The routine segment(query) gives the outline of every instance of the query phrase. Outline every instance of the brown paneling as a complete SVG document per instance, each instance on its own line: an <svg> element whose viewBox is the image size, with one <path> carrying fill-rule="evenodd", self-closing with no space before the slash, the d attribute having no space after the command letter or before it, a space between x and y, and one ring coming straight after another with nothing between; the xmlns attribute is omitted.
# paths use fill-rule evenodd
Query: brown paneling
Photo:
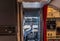
<svg viewBox="0 0 60 41"><path fill-rule="evenodd" d="M22 1L29 2L40 2L40 0L24 0Z"/></svg>
<svg viewBox="0 0 60 41"><path fill-rule="evenodd" d="M0 0L0 25L14 25L16 27L17 22L15 21L17 20L16 17L16 0ZM16 41L16 35L12 36L11 36L7 35L9 36L5 35L7 36L3 35L2 37L0 34L0 41ZM3 29L4 29L4 28L3 27Z"/></svg>
<svg viewBox="0 0 60 41"><path fill-rule="evenodd" d="M16 0L19 2L25 1L26 2L40 2L40 0Z"/></svg>
<svg viewBox="0 0 60 41"><path fill-rule="evenodd" d="M16 25L16 3L15 5L16 1L15 3L16 0L0 0L0 25L7 25L5 24L10 25Z"/></svg>
<svg viewBox="0 0 60 41"><path fill-rule="evenodd" d="M0 41L16 41L16 36L0 36Z"/></svg>

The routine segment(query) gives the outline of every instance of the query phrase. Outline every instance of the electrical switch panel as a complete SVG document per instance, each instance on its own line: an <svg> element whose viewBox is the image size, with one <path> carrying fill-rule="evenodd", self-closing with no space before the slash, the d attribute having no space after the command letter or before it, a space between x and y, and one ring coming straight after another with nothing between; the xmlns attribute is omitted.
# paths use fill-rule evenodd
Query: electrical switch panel
<svg viewBox="0 0 60 41"><path fill-rule="evenodd" d="M0 35L15 35L16 33L15 27L16 28L17 27L6 25L1 25L0 28Z"/></svg>
<svg viewBox="0 0 60 41"><path fill-rule="evenodd" d="M47 29L51 30L55 30L56 28L56 20L54 19L47 19Z"/></svg>

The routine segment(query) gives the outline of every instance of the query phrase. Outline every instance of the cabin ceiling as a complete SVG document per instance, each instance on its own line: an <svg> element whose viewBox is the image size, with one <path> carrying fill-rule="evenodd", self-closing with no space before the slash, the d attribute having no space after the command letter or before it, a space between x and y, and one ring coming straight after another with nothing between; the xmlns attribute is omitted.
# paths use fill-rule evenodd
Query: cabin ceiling
<svg viewBox="0 0 60 41"><path fill-rule="evenodd" d="M54 6L59 9L60 9L60 0L54 0L49 4Z"/></svg>

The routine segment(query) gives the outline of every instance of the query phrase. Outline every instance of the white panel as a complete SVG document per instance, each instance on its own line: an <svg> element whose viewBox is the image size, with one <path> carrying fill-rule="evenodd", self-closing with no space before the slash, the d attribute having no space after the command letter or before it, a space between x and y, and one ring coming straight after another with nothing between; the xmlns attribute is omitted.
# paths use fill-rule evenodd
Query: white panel
<svg viewBox="0 0 60 41"><path fill-rule="evenodd" d="M39 2L22 2L23 6L23 8L42 8L43 6L43 4Z"/></svg>

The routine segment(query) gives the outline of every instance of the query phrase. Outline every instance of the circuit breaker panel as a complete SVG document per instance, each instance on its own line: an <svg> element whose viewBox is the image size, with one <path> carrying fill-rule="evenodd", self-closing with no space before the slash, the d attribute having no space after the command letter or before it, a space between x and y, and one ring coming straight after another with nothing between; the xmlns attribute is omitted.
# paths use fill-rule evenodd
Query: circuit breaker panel
<svg viewBox="0 0 60 41"><path fill-rule="evenodd" d="M60 41L60 10L55 7L51 5L48 5L47 18L46 22L47 26L47 41Z"/></svg>

